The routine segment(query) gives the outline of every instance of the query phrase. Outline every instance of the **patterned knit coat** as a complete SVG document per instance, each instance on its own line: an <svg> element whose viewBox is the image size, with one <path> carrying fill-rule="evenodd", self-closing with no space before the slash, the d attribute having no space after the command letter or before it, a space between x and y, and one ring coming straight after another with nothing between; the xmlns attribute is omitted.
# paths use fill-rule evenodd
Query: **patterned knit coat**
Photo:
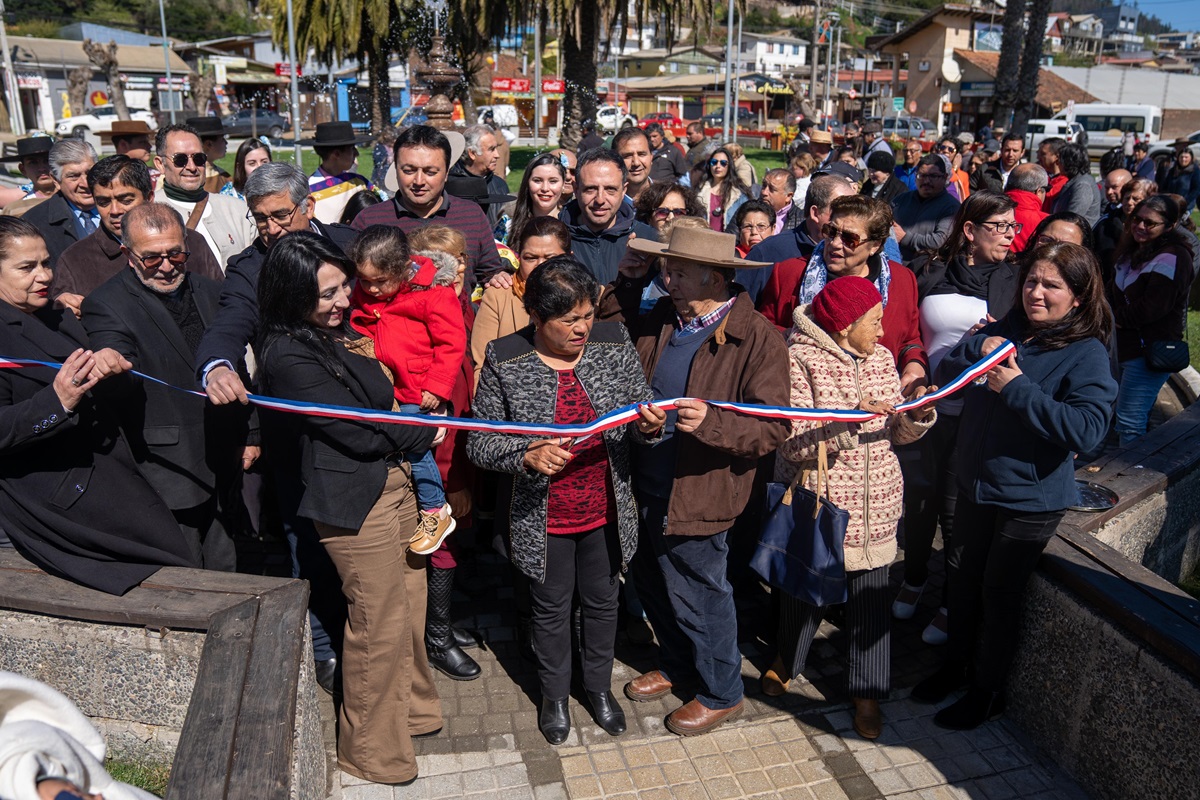
<svg viewBox="0 0 1200 800"><path fill-rule="evenodd" d="M845 561L848 572L889 565L895 559L897 524L902 513L903 479L892 445L915 443L932 425L937 415L924 423L915 422L907 413L888 417L880 417L861 424L793 421L791 436L780 446L774 480L790 482L799 468L812 470L805 487L816 492L818 441L825 439L829 458L829 494L831 502L850 513L845 542ZM791 405L798 408L857 409L862 399L873 398L897 404L903 400L892 354L880 345L865 359L856 359L837 345L814 321L807 306L796 308L788 337L791 383Z"/></svg>

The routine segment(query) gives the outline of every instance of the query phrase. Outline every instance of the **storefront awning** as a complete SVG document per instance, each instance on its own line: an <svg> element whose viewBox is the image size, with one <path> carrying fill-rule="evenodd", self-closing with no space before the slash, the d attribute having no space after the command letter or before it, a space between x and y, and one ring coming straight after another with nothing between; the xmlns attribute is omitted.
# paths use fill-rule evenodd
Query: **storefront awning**
<svg viewBox="0 0 1200 800"><path fill-rule="evenodd" d="M289 83L289 79L271 73L259 72L226 72L226 83L230 84L251 85L283 85Z"/></svg>

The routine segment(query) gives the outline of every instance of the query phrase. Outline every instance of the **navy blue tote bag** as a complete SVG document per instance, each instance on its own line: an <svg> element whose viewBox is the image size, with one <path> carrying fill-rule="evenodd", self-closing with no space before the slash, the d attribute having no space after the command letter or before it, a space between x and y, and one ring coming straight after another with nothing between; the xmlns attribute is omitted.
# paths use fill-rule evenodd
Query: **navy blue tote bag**
<svg viewBox="0 0 1200 800"><path fill-rule="evenodd" d="M807 472L799 470L790 484L771 482L767 484L766 513L757 546L750 562L750 567L769 584L808 604L822 606L844 603L847 599L844 553L844 541L850 515L828 500L828 472L826 444L821 440L818 449L818 480L816 494L803 486ZM821 496L824 487L826 497Z"/></svg>

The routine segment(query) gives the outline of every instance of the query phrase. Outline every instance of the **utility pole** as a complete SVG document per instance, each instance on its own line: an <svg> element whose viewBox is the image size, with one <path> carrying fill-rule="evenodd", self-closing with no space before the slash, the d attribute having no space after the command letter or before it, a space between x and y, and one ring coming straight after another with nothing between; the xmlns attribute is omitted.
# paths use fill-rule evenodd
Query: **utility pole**
<svg viewBox="0 0 1200 800"><path fill-rule="evenodd" d="M817 108L816 92L818 79L819 44L821 9L821 0L815 0L813 22L812 45L810 49L812 59L810 81L810 97L813 109Z"/></svg>
<svg viewBox="0 0 1200 800"><path fill-rule="evenodd" d="M170 60L170 48L167 35L164 4L163 0L159 0L160 19L163 51L164 52L165 70L167 85L167 94L169 109L169 118L172 125L176 123L175 95Z"/></svg>
<svg viewBox="0 0 1200 800"><path fill-rule="evenodd" d="M730 129L732 75L733 60L732 56L733 42L733 25L735 0L729 0L727 27L726 64L725 99L725 103L722 132L723 142L728 142L730 138Z"/></svg>
<svg viewBox="0 0 1200 800"><path fill-rule="evenodd" d="M11 53L8 43L4 17L5 11L3 0L0 0L0 47L3 51L3 67L5 74L4 91L7 96L7 103L10 120L11 129L14 134L19 136L25 133L20 107L19 84L14 69L11 57ZM53 119L49 127L53 128Z"/></svg>
<svg viewBox="0 0 1200 800"><path fill-rule="evenodd" d="M737 116L738 98L740 94L740 83L735 85L733 92L733 110L731 110L731 135L733 143L737 143ZM736 51L737 57L737 69L739 77L741 69L742 33L744 16L739 13L738 20L738 28L737 47Z"/></svg>
<svg viewBox="0 0 1200 800"><path fill-rule="evenodd" d="M542 102L541 79L541 62L542 58L541 35L541 15L540 10L535 19L534 41L534 93L535 105L533 119L534 146L537 147L540 143L540 119Z"/></svg>
<svg viewBox="0 0 1200 800"><path fill-rule="evenodd" d="M296 41L293 5L293 0L287 0L287 19L291 85L292 122L294 141L294 163L297 168L303 170L300 140L301 127L300 122L300 109L298 79L299 66L297 62Z"/></svg>

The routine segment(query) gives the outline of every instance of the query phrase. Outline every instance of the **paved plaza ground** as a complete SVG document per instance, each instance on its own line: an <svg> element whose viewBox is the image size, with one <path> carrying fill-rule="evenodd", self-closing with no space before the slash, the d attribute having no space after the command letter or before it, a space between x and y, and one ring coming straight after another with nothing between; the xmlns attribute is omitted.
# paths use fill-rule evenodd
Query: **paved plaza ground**
<svg viewBox="0 0 1200 800"><path fill-rule="evenodd" d="M536 725L538 696L535 668L518 654L507 565L494 555L475 556L473 570L461 574L455 600L455 622L481 632L486 648L470 651L483 667L480 680L457 683L436 672L446 725L438 735L416 741L420 778L408 787L375 786L338 771L333 756L334 705L322 692L322 706L330 759L329 797L344 800L397 800L447 798L573 800L592 798L715 800L722 798L781 798L801 800L922 800L1083 799L1087 796L1043 754L1034 749L1011 722L1000 720L968 733L945 732L931 723L936 708L908 701L909 688L938 664L939 652L920 641L921 631L936 610L938 592L928 591L914 620L893 625L894 698L883 704L884 733L876 742L865 741L852 730L852 709L843 689L844 638L835 626L826 621L815 644L806 681L793 681L788 696L769 699L759 690L759 676L771 658L770 599L759 584L745 576L738 582L739 634L747 699L742 718L705 736L681 738L666 730L663 718L688 697L633 704L623 696L622 685L654 664L656 645L633 645L622 632L618 639L612 689L626 710L630 729L623 737L610 737L594 723L577 687L571 702L573 729L565 744L553 748L543 738ZM901 566L893 566L893 580L898 584Z"/></svg>

